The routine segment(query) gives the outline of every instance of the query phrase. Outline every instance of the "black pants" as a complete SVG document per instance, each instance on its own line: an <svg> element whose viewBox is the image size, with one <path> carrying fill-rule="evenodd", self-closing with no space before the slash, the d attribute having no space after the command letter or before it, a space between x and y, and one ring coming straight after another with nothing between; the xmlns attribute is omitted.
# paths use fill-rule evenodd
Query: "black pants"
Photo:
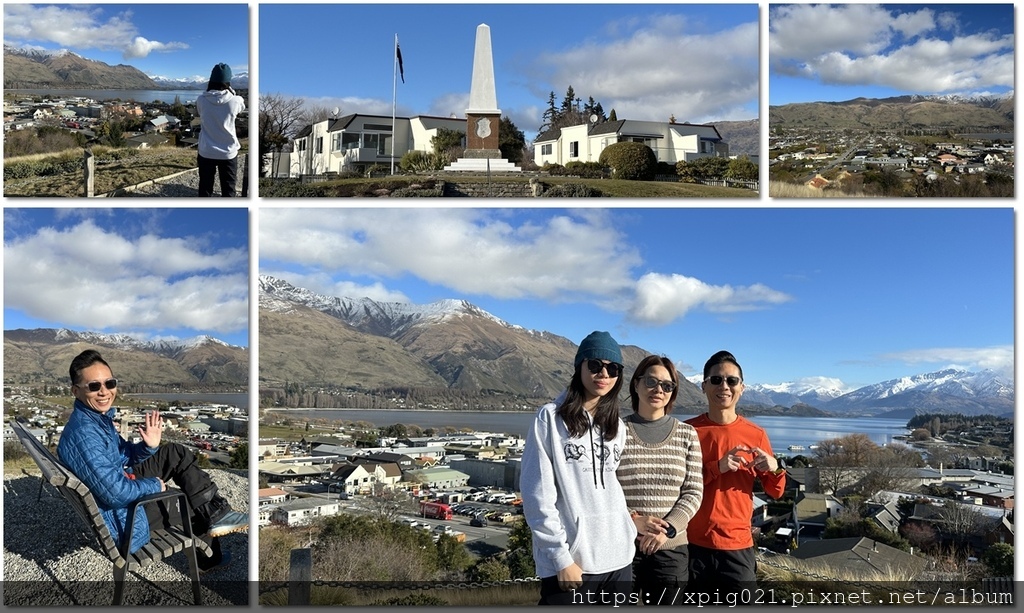
<svg viewBox="0 0 1024 613"><path fill-rule="evenodd" d="M541 580L539 605L620 605L628 604L632 594L631 565L621 569L607 573L595 574L583 574L582 586L577 589L564 591L559 587L557 576L543 577Z"/></svg>
<svg viewBox="0 0 1024 613"><path fill-rule="evenodd" d="M689 562L690 574L689 579L691 591L712 594L716 592L720 594L736 593L746 589L756 589L756 553L754 547L738 550L716 550L689 544Z"/></svg>
<svg viewBox="0 0 1024 613"><path fill-rule="evenodd" d="M215 174L219 173L221 192L221 197L233 197L235 193L237 170L237 157L227 160L212 159L197 155L199 174L199 181L198 196L203 197L213 197Z"/></svg>
<svg viewBox="0 0 1024 613"><path fill-rule="evenodd" d="M132 467L133 474L138 478L147 478L156 477L181 489L187 498L191 512L190 522L194 533L213 547L214 563L219 562L220 553L218 540L205 536L212 524L230 510L230 504L218 493L218 489L207 473L198 467L196 457L192 451L177 443L167 443L160 446L154 455ZM146 506L147 517L152 525L161 525L176 519L168 509L161 509L160 505L150 504Z"/></svg>
<svg viewBox="0 0 1024 613"><path fill-rule="evenodd" d="M633 588L644 605L666 605L679 604L683 602L689 575L688 549L685 544L674 549L660 550L650 555L645 554L638 551L632 564L633 580Z"/></svg>

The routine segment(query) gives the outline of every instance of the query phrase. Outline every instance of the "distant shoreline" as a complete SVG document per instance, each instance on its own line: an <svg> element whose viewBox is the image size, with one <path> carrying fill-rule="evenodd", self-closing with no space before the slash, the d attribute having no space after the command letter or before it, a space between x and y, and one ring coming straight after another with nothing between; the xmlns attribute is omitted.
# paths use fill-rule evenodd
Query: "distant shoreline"
<svg viewBox="0 0 1024 613"><path fill-rule="evenodd" d="M296 407L283 408L276 407L261 409L265 411L287 412L294 411L339 411L343 412L348 411L352 412L367 411L383 411L406 412L412 411L448 414L455 414L467 412L506 413L511 414L532 413L536 412L536 408L521 410L493 410L471 409L417 409L401 408L379 409L339 408L318 408Z"/></svg>

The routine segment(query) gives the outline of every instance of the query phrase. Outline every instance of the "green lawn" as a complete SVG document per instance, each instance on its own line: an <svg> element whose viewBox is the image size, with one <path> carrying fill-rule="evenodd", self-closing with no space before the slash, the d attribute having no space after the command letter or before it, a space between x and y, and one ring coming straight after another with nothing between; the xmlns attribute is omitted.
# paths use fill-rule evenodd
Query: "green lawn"
<svg viewBox="0 0 1024 613"><path fill-rule="evenodd" d="M383 178L355 178L302 185L296 180L261 180L259 188L260 197L372 197L380 195L383 190L392 191L396 189L418 185L432 187L437 180L448 180L462 184L488 182L487 177L429 177L397 175ZM542 177L539 181L549 186L564 184L582 184L598 190L609 198L758 198L758 192L745 189L707 186L695 184L648 181L629 181L609 179L583 179L568 177ZM507 177L490 178L491 183L513 182L518 183L529 183L530 176Z"/></svg>

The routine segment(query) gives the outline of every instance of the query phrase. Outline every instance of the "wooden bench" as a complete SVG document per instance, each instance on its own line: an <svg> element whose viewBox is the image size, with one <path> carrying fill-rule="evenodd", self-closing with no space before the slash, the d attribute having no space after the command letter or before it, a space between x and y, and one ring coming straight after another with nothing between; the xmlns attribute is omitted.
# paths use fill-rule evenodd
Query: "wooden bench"
<svg viewBox="0 0 1024 613"><path fill-rule="evenodd" d="M151 528L150 541L134 553L128 553L136 513L146 513L142 505L154 503L173 506L176 499L182 514L168 513L173 517L190 517L188 502L183 492L174 488L142 498L130 504L128 510L127 529L121 543L116 543L102 517L97 503L90 489L58 460L50 450L20 423L12 420L10 424L19 439L42 473L39 495L40 499L46 482L54 487L75 510L96 539L98 551L112 561L114 584L113 605L119 605L123 602L124 583L127 573L161 560L178 552L184 552L188 560L192 588L195 604L202 605L196 547L208 554L212 553L208 544L193 535L190 521L182 521L183 525L164 528Z"/></svg>

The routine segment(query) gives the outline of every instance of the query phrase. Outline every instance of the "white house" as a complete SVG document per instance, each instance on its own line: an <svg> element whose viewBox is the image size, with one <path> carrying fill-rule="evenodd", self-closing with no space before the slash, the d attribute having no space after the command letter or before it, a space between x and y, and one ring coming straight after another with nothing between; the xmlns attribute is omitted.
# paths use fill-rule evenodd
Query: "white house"
<svg viewBox="0 0 1024 613"><path fill-rule="evenodd" d="M404 154L413 150L432 152L431 140L441 127L466 133L466 120L422 115L411 117L396 117L393 125L391 116L354 114L319 122L303 128L294 139L288 159L287 176L294 177L302 175L349 171L364 171L374 164L391 165L393 140L395 165ZM277 165L279 177L284 174Z"/></svg>
<svg viewBox="0 0 1024 613"><path fill-rule="evenodd" d="M308 524L318 517L338 515L340 508L339 503L317 498L305 498L282 503L272 510L270 518L272 522L291 526Z"/></svg>
<svg viewBox="0 0 1024 613"><path fill-rule="evenodd" d="M598 162L601 153L607 146L619 142L640 142L650 147L659 161L675 164L680 161L692 161L701 157L716 156L728 157L728 146L714 125L627 120L617 120L591 125L578 125L559 128L542 133L534 140L534 162L540 166L548 163L563 165L569 162Z"/></svg>

